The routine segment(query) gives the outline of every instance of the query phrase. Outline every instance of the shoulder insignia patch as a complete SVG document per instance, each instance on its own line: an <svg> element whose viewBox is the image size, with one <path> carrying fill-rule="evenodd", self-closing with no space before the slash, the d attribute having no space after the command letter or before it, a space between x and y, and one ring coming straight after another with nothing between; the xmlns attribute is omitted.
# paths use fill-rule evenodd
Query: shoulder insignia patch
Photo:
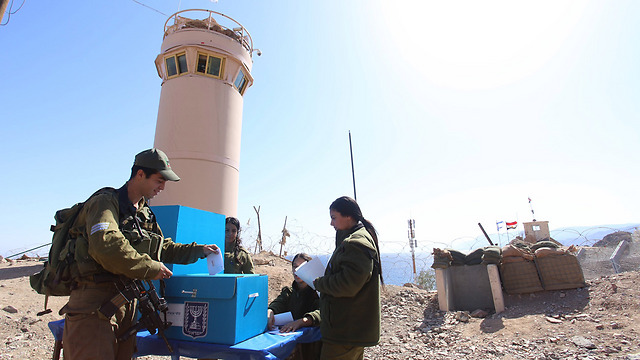
<svg viewBox="0 0 640 360"><path fill-rule="evenodd" d="M97 232L99 231L108 229L110 224L109 222L101 222L103 223L98 223L92 226L91 229L90 235L92 235Z"/></svg>

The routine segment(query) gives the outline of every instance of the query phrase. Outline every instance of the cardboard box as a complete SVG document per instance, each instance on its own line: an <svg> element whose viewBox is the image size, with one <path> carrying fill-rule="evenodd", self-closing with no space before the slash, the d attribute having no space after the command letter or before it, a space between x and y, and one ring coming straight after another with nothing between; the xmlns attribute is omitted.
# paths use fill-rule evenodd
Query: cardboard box
<svg viewBox="0 0 640 360"><path fill-rule="evenodd" d="M179 205L168 205L166 206L152 206L151 208L155 215L165 237L170 237L175 243L190 243L195 242L199 244L216 244L224 254L225 236L225 216L220 214ZM194 263L186 265L172 264L164 264L173 271L174 275L183 274L208 274L208 272L206 260L202 259Z"/></svg>
<svg viewBox="0 0 640 360"><path fill-rule="evenodd" d="M166 338L211 343L233 345L265 332L267 324L268 289L268 279L267 275L249 274L221 274L212 276L207 274L192 274L190 275L175 275L166 281L165 297L169 305L167 320L172 322L172 326L165 332Z"/></svg>

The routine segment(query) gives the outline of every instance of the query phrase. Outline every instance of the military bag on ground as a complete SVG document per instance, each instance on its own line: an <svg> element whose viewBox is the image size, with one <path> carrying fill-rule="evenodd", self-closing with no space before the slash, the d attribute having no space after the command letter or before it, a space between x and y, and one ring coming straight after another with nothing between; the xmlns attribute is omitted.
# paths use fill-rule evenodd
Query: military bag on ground
<svg viewBox="0 0 640 360"><path fill-rule="evenodd" d="M44 264L44 268L39 272L30 276L30 284L33 289L40 294L46 295L45 302L45 310L47 306L48 296L68 296L73 288L75 283L80 275L78 269L76 258L76 239L70 237L69 232L73 226L78 215L87 201L78 203L69 208L62 209L57 211L54 217L56 224L51 226L51 230L53 234L51 246L48 259ZM92 195L89 199L98 194L118 191L116 189L107 187L99 190Z"/></svg>

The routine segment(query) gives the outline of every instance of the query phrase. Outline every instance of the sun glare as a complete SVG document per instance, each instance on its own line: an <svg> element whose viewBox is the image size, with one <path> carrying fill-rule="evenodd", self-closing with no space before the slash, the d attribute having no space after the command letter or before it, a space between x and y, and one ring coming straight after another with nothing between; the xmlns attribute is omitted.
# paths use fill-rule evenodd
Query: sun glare
<svg viewBox="0 0 640 360"><path fill-rule="evenodd" d="M501 1L400 1L381 2L380 15L386 25L384 30L404 61L409 62L416 72L437 86L459 89L489 89L514 82L532 74L554 56L580 21L586 6L585 2L553 1L525 2Z"/></svg>

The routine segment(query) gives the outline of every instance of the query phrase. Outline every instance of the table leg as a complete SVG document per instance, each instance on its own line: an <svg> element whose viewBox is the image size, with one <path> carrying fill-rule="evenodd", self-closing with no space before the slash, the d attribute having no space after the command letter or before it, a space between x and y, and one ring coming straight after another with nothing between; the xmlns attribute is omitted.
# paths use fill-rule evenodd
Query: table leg
<svg viewBox="0 0 640 360"><path fill-rule="evenodd" d="M60 360L60 354L63 346L62 345L62 340L55 340L55 341L52 360Z"/></svg>

